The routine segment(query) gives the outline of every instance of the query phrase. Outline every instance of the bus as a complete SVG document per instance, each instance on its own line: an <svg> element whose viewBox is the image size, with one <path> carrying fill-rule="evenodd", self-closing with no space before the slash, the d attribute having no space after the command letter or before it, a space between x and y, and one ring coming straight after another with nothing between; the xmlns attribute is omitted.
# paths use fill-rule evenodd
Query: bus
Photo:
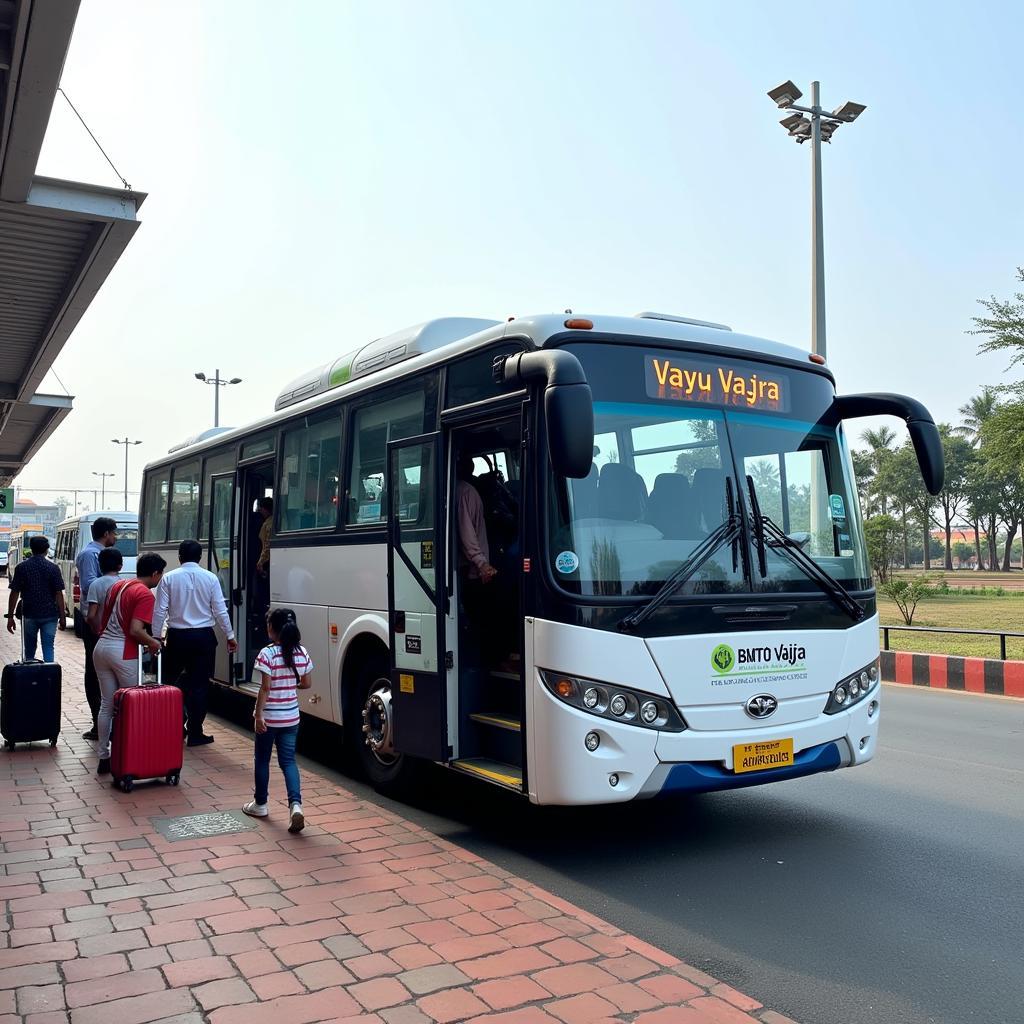
<svg viewBox="0 0 1024 1024"><path fill-rule="evenodd" d="M117 524L117 547L124 559L120 578L129 579L135 578L138 532L138 511L102 511L87 513L64 520L57 527L53 556L67 585L70 581L70 599L67 603L69 612L73 616L74 632L80 639L83 635L85 610L81 606L81 593L76 560L82 549L92 541L91 526L100 517L112 518Z"/></svg>
<svg viewBox="0 0 1024 1024"><path fill-rule="evenodd" d="M254 658L264 642L267 607L292 607L316 668L313 687L301 695L303 714L337 723L366 774L378 788L396 787L425 759L522 794L537 804L571 805L619 802L665 793L727 790L864 764L875 754L880 711L878 615L844 421L888 414L906 421L928 491L940 491L944 472L940 436L928 411L913 399L891 394L837 395L833 375L818 355L685 317L645 312L635 317L545 315L502 322L452 318L431 321L366 344L288 383L262 421L182 446L144 469L140 544L175 563L178 542L197 536L204 545L206 565L219 576L239 643L236 654L219 647L215 682L255 696ZM258 571L261 498L274 498L268 579ZM483 543L488 555L476 579L467 559Z"/></svg>
<svg viewBox="0 0 1024 1024"><path fill-rule="evenodd" d="M8 538L9 542L8 551L8 577L13 577L14 570L19 562L31 556L29 544L31 537L44 535L44 526L40 524L23 524L11 530Z"/></svg>

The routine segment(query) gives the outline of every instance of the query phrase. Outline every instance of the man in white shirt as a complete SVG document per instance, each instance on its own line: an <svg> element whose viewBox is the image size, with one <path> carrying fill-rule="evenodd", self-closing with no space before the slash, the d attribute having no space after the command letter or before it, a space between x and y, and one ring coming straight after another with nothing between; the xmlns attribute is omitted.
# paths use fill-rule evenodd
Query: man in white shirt
<svg viewBox="0 0 1024 1024"><path fill-rule="evenodd" d="M165 670L167 681L183 689L187 742L190 747L213 743L213 737L204 734L202 730L206 714L208 689L215 667L217 640L213 627L216 622L225 636L229 652L235 653L237 645L218 577L200 566L204 547L196 540L183 540L179 546L180 568L165 574L157 588L153 621L153 636L160 637L166 624Z"/></svg>

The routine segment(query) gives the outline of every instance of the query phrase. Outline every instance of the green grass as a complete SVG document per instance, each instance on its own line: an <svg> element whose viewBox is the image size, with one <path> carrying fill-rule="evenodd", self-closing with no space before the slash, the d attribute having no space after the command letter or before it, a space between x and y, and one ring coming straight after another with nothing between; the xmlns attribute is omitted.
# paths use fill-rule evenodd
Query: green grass
<svg viewBox="0 0 1024 1024"><path fill-rule="evenodd" d="M961 593L927 597L919 604L914 617L913 626L933 626L966 629L1002 630L1024 633L1024 601L1020 594L1008 592L1002 596ZM999 638L952 634L899 632L894 630L890 635L890 650L995 658L999 658ZM893 602L879 593L878 604L881 624L894 626L903 624L901 615ZM1024 638L1007 638L1007 657L1024 661Z"/></svg>

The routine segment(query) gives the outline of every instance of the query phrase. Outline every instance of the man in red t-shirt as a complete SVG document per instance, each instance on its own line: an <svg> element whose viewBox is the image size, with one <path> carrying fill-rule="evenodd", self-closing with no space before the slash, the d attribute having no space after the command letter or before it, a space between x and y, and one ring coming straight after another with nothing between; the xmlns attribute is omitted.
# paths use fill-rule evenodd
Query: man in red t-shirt
<svg viewBox="0 0 1024 1024"><path fill-rule="evenodd" d="M143 645L152 653L157 653L162 645L146 629L152 622L155 601L153 591L162 577L167 562L156 553L147 553L138 558L136 566L137 579L126 582L120 581L110 588L101 614L99 634L94 653L94 662L100 686L101 701L98 719L99 762L96 774L108 774L110 770L110 744L113 696L118 688L134 685L137 680L139 649Z"/></svg>

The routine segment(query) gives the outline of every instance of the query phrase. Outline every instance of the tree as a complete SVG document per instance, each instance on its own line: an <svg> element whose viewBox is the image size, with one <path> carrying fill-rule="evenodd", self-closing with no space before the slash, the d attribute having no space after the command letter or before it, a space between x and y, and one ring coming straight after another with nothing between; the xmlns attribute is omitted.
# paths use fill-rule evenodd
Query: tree
<svg viewBox="0 0 1024 1024"><path fill-rule="evenodd" d="M65 496L61 495L56 498L53 504L58 510L58 520L63 521L67 516L67 509L70 504L69 499Z"/></svg>
<svg viewBox="0 0 1024 1024"><path fill-rule="evenodd" d="M1024 520L1024 464L1014 451L1021 443L1020 431L1024 426L1024 403L1013 402L1003 406L982 426L979 456L982 461L984 478L994 497L999 518L1007 529L1006 541L1002 565L1003 571L1009 571L1012 546L1018 528ZM998 558L995 547L995 520L993 516L990 540L990 566L997 569Z"/></svg>
<svg viewBox="0 0 1024 1024"><path fill-rule="evenodd" d="M865 538L869 561L872 569L880 583L887 582L902 545L902 528L900 523L891 515L879 515L866 519L865 524Z"/></svg>
<svg viewBox="0 0 1024 1024"><path fill-rule="evenodd" d="M936 523L943 528L945 537L944 565L947 570L952 570L952 525L965 510L968 502L969 481L976 459L974 450L965 439L956 436L948 426L944 424L939 427L945 459L945 480L943 488L937 498L937 511L941 514Z"/></svg>
<svg viewBox="0 0 1024 1024"><path fill-rule="evenodd" d="M879 589L896 604L906 625L912 625L913 617L919 602L932 591L925 576L920 576L910 580L901 578L897 579L892 579L881 585Z"/></svg>
<svg viewBox="0 0 1024 1024"><path fill-rule="evenodd" d="M895 431L889 427L884 425L876 429L865 430L861 435L861 440L869 447L869 462L875 480L892 453L891 445L896 437ZM881 514L886 514L887 508L887 496L884 491L880 491L876 488L871 488L868 493L878 500L878 508Z"/></svg>
<svg viewBox="0 0 1024 1024"><path fill-rule="evenodd" d="M978 299L979 304L987 310L988 317L972 317L975 327L969 334L986 338L979 346L979 352L1009 351L1011 359L1007 370L1024 364L1024 292L1017 292L1012 299L1000 300L993 295L986 299ZM1024 381L999 386L998 390L1015 393L1019 397L1024 397ZM1024 268L1018 267L1016 273L1019 281L1024 282Z"/></svg>
<svg viewBox="0 0 1024 1024"><path fill-rule="evenodd" d="M903 544L903 567L909 568L911 559L909 537L911 527L922 529L924 538L923 557L926 564L930 566L930 553L927 544L930 528L930 515L934 500L925 490L916 456L911 444L907 441L892 453L892 457L885 460L876 480L876 487L889 495L889 507L901 524Z"/></svg>
<svg viewBox="0 0 1024 1024"><path fill-rule="evenodd" d="M998 394L994 388L984 387L981 392L958 409L962 419L961 424L953 428L954 433L968 440L976 450L980 447L984 425L990 421L999 408ZM968 512L975 534L975 545L978 569L984 568L981 546L980 525L982 518L992 513L992 503L986 503L990 498L990 488L985 487L981 467L977 466L970 478L968 488Z"/></svg>

